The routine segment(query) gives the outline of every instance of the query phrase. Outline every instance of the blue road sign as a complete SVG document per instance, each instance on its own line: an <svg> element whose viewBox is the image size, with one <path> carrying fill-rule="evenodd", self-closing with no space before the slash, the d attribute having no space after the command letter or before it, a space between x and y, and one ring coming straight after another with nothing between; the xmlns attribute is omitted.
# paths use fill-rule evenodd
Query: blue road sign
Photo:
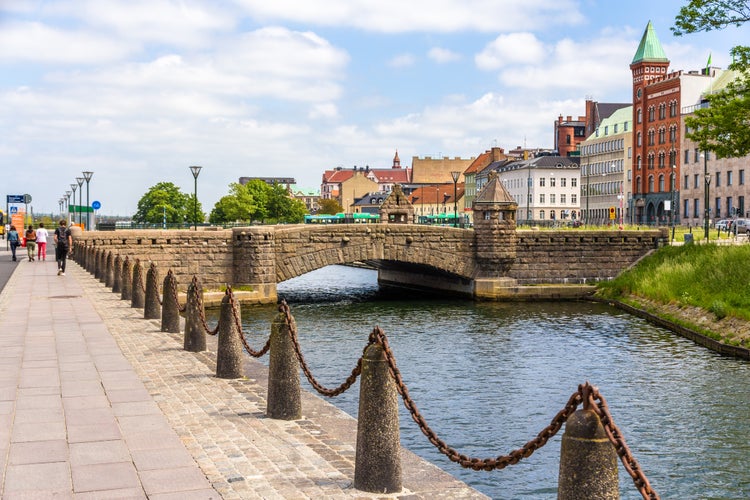
<svg viewBox="0 0 750 500"><path fill-rule="evenodd" d="M101 208L101 203L98 201L93 201L91 207L95 210L97 210Z"/></svg>
<svg viewBox="0 0 750 500"><path fill-rule="evenodd" d="M12 207L10 207L10 212L11 214L15 214L18 213L18 207L14 206Z"/></svg>
<svg viewBox="0 0 750 500"><path fill-rule="evenodd" d="M7 203L24 203L24 195L7 195Z"/></svg>

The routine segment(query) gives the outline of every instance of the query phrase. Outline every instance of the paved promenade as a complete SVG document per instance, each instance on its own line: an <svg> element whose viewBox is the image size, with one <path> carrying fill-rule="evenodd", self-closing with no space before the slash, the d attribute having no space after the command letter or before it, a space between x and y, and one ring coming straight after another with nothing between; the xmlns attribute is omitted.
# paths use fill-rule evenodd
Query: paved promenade
<svg viewBox="0 0 750 500"><path fill-rule="evenodd" d="M71 261L65 276L57 276L55 262L23 262L18 265L0 295L0 429L0 495L3 500L40 498L265 499L347 498L487 498L409 452L402 451L404 490L396 495L369 494L353 489L356 421L308 392L303 394L303 420L289 422L265 418L266 367L248 356L245 380L224 380L215 378L215 352L189 353L182 350L182 335L161 333L158 321L144 320L142 309L135 309ZM10 252L0 251L3 271Z"/></svg>

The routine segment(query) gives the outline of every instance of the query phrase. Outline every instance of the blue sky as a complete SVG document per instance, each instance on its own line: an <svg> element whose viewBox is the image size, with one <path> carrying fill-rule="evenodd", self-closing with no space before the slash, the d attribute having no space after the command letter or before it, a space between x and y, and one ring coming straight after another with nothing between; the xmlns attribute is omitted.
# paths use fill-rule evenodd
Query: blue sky
<svg viewBox="0 0 750 500"><path fill-rule="evenodd" d="M0 191L6 194L32 194L35 212L57 212L59 199L84 169L94 171L90 186L90 201L99 200L105 215L132 215L139 198L157 182L172 182L190 194L194 187L188 165L204 166L198 180L199 199L207 212L240 176L292 176L304 187L318 188L324 169L358 166L389 167L396 149L405 167L413 156L474 157L490 147L553 147L552 124L558 115L581 115L587 95L605 103L630 101L629 64L650 18L674 69L700 69L711 52L713 65L727 67L729 47L750 36L747 26L674 38L669 30L683 1L504 0L314 0L66 0L4 0L0 2Z"/></svg>

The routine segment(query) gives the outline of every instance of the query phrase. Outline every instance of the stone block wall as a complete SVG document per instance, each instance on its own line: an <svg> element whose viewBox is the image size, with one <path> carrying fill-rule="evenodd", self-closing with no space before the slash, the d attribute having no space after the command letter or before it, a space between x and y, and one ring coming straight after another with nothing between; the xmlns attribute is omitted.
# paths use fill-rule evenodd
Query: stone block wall
<svg viewBox="0 0 750 500"><path fill-rule="evenodd" d="M667 229L661 230L633 231L518 231L516 259L507 275L523 285L550 284L582 284L611 279L665 241L667 237Z"/></svg>
<svg viewBox="0 0 750 500"><path fill-rule="evenodd" d="M198 276L206 289L217 289L233 281L233 256L230 230L207 231L171 230L145 230L139 231L125 230L123 231L95 231L85 232L75 236L74 246L81 245L84 250L90 249L110 251L124 259L127 255L132 260L138 258L146 268L151 261L157 264L161 280L170 268L174 273L180 290L185 290L194 275Z"/></svg>

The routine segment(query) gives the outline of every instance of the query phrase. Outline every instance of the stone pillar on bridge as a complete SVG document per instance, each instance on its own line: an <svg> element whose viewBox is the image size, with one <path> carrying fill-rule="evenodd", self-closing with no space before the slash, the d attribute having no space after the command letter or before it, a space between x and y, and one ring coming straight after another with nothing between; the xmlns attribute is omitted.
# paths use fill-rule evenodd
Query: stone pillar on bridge
<svg viewBox="0 0 750 500"><path fill-rule="evenodd" d="M276 282L275 231L274 226L259 226L255 227L237 228L232 229L233 275L233 289L238 291L250 289L258 294L258 298L270 302L277 301Z"/></svg>
<svg viewBox="0 0 750 500"><path fill-rule="evenodd" d="M518 205L502 184L496 172L490 172L488 183L476 197L472 205L474 217L475 247L478 270L475 280L475 298L492 297L496 288L508 288L516 285L516 281L508 276L508 272L516 259L517 238L515 217Z"/></svg>
<svg viewBox="0 0 750 500"><path fill-rule="evenodd" d="M413 223L414 215L414 207L403 192L402 188L400 184L395 184L391 192L381 205L379 213L380 213L380 223L401 224L409 224Z"/></svg>

